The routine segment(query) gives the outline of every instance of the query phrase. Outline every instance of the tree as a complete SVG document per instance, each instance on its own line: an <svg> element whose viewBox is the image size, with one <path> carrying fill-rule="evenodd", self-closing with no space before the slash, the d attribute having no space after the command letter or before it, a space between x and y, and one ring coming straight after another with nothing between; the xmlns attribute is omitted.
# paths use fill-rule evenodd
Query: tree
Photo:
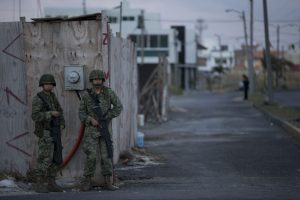
<svg viewBox="0 0 300 200"><path fill-rule="evenodd" d="M285 80L284 73L286 71L286 67L290 67L294 66L294 63L287 60L283 58L278 58L274 56L271 55L271 62L272 70L275 74L275 85L277 89L279 86L279 79L282 78ZM263 57L261 60L264 68L265 71L266 69L266 63L265 52L264 50Z"/></svg>

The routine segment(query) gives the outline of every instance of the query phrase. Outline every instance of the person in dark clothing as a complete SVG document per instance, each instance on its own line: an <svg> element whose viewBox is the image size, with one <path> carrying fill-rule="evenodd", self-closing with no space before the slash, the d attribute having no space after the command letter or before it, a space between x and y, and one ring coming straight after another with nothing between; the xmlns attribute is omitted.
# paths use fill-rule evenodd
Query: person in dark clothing
<svg viewBox="0 0 300 200"><path fill-rule="evenodd" d="M242 77L243 77L243 86L244 96L244 100L247 100L248 98L249 83L249 79L248 78L244 73Z"/></svg>

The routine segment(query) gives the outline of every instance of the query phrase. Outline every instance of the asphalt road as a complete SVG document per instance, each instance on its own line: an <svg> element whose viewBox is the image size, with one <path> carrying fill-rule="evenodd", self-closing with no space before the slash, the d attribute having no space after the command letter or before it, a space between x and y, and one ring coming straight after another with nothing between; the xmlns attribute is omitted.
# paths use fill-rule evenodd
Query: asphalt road
<svg viewBox="0 0 300 200"><path fill-rule="evenodd" d="M65 199L76 200L82 199L86 200L93 199L134 199L138 200L147 199L167 199L171 200L182 199L217 199L221 200L246 199L300 199L300 143L280 128L272 124L258 111L247 102L242 101L238 93L202 93L193 95L176 97L171 99L172 110L169 117L169 121L160 125L149 125L143 130L146 135L145 145L147 150L161 157L162 165L129 170L127 180L120 190L115 192L103 191L54 193L48 194L37 194L22 196L0 196L0 199L28 199L32 200L39 199Z"/></svg>

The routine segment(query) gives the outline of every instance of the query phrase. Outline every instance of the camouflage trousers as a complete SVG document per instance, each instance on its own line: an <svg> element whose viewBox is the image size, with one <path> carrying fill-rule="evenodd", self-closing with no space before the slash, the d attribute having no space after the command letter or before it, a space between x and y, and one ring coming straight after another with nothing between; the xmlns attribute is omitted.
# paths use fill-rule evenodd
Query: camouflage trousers
<svg viewBox="0 0 300 200"><path fill-rule="evenodd" d="M82 174L86 177L90 177L94 176L96 168L97 149L99 148L100 150L101 170L102 175L105 176L112 176L112 163L111 159L107 157L107 151L106 144L103 138L100 136L95 137L95 134L91 133L88 132L90 131L86 131L83 140L83 150L86 155L86 160L84 168L84 174Z"/></svg>
<svg viewBox="0 0 300 200"><path fill-rule="evenodd" d="M42 137L39 138L38 145L38 156L36 172L36 176L41 176L51 178L55 178L57 172L59 168L59 166L55 163L53 163L53 158L54 146L53 139L50 135L50 131L44 129Z"/></svg>

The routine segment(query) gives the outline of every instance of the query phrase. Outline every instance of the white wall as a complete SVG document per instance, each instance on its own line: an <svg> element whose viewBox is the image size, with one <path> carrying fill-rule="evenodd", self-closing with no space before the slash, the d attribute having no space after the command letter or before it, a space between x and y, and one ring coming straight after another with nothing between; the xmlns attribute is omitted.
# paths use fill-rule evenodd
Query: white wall
<svg viewBox="0 0 300 200"><path fill-rule="evenodd" d="M160 14L156 13L148 13L144 11L145 34L168 34L168 54L169 52L168 61L172 64L174 61L174 30L170 28L171 29L162 29L160 18ZM131 9L128 1L122 1L122 16L133 16L135 21L122 21L121 35L124 38L131 34L141 34L141 29L137 28L138 22L138 18L142 13L142 9ZM117 9L105 10L107 16L117 17L117 23L110 23L110 26L114 35L118 32L120 32L120 8L115 8ZM144 63L158 63L158 57L150 57L144 56ZM144 50L166 50L166 48L153 48L145 47ZM141 64L141 58L139 56L136 61ZM141 50L138 47L137 50Z"/></svg>
<svg viewBox="0 0 300 200"><path fill-rule="evenodd" d="M300 50L299 46L295 45L295 49L288 49L285 53L284 58L285 58L290 61L296 64L300 64Z"/></svg>
<svg viewBox="0 0 300 200"><path fill-rule="evenodd" d="M195 30L187 29L186 28L185 39L185 63L195 63L196 61L196 49L195 34Z"/></svg>
<svg viewBox="0 0 300 200"><path fill-rule="evenodd" d="M214 68L213 67L218 66L218 65L215 61L216 58L220 58L222 56L223 59L226 59L226 64L223 64L223 67L229 69L231 69L234 65L234 60L233 53L230 49L227 51L222 51L222 53L219 53L221 52L217 50L213 50L207 53L203 56L207 58L206 66L199 66L198 69L202 71L210 71Z"/></svg>

